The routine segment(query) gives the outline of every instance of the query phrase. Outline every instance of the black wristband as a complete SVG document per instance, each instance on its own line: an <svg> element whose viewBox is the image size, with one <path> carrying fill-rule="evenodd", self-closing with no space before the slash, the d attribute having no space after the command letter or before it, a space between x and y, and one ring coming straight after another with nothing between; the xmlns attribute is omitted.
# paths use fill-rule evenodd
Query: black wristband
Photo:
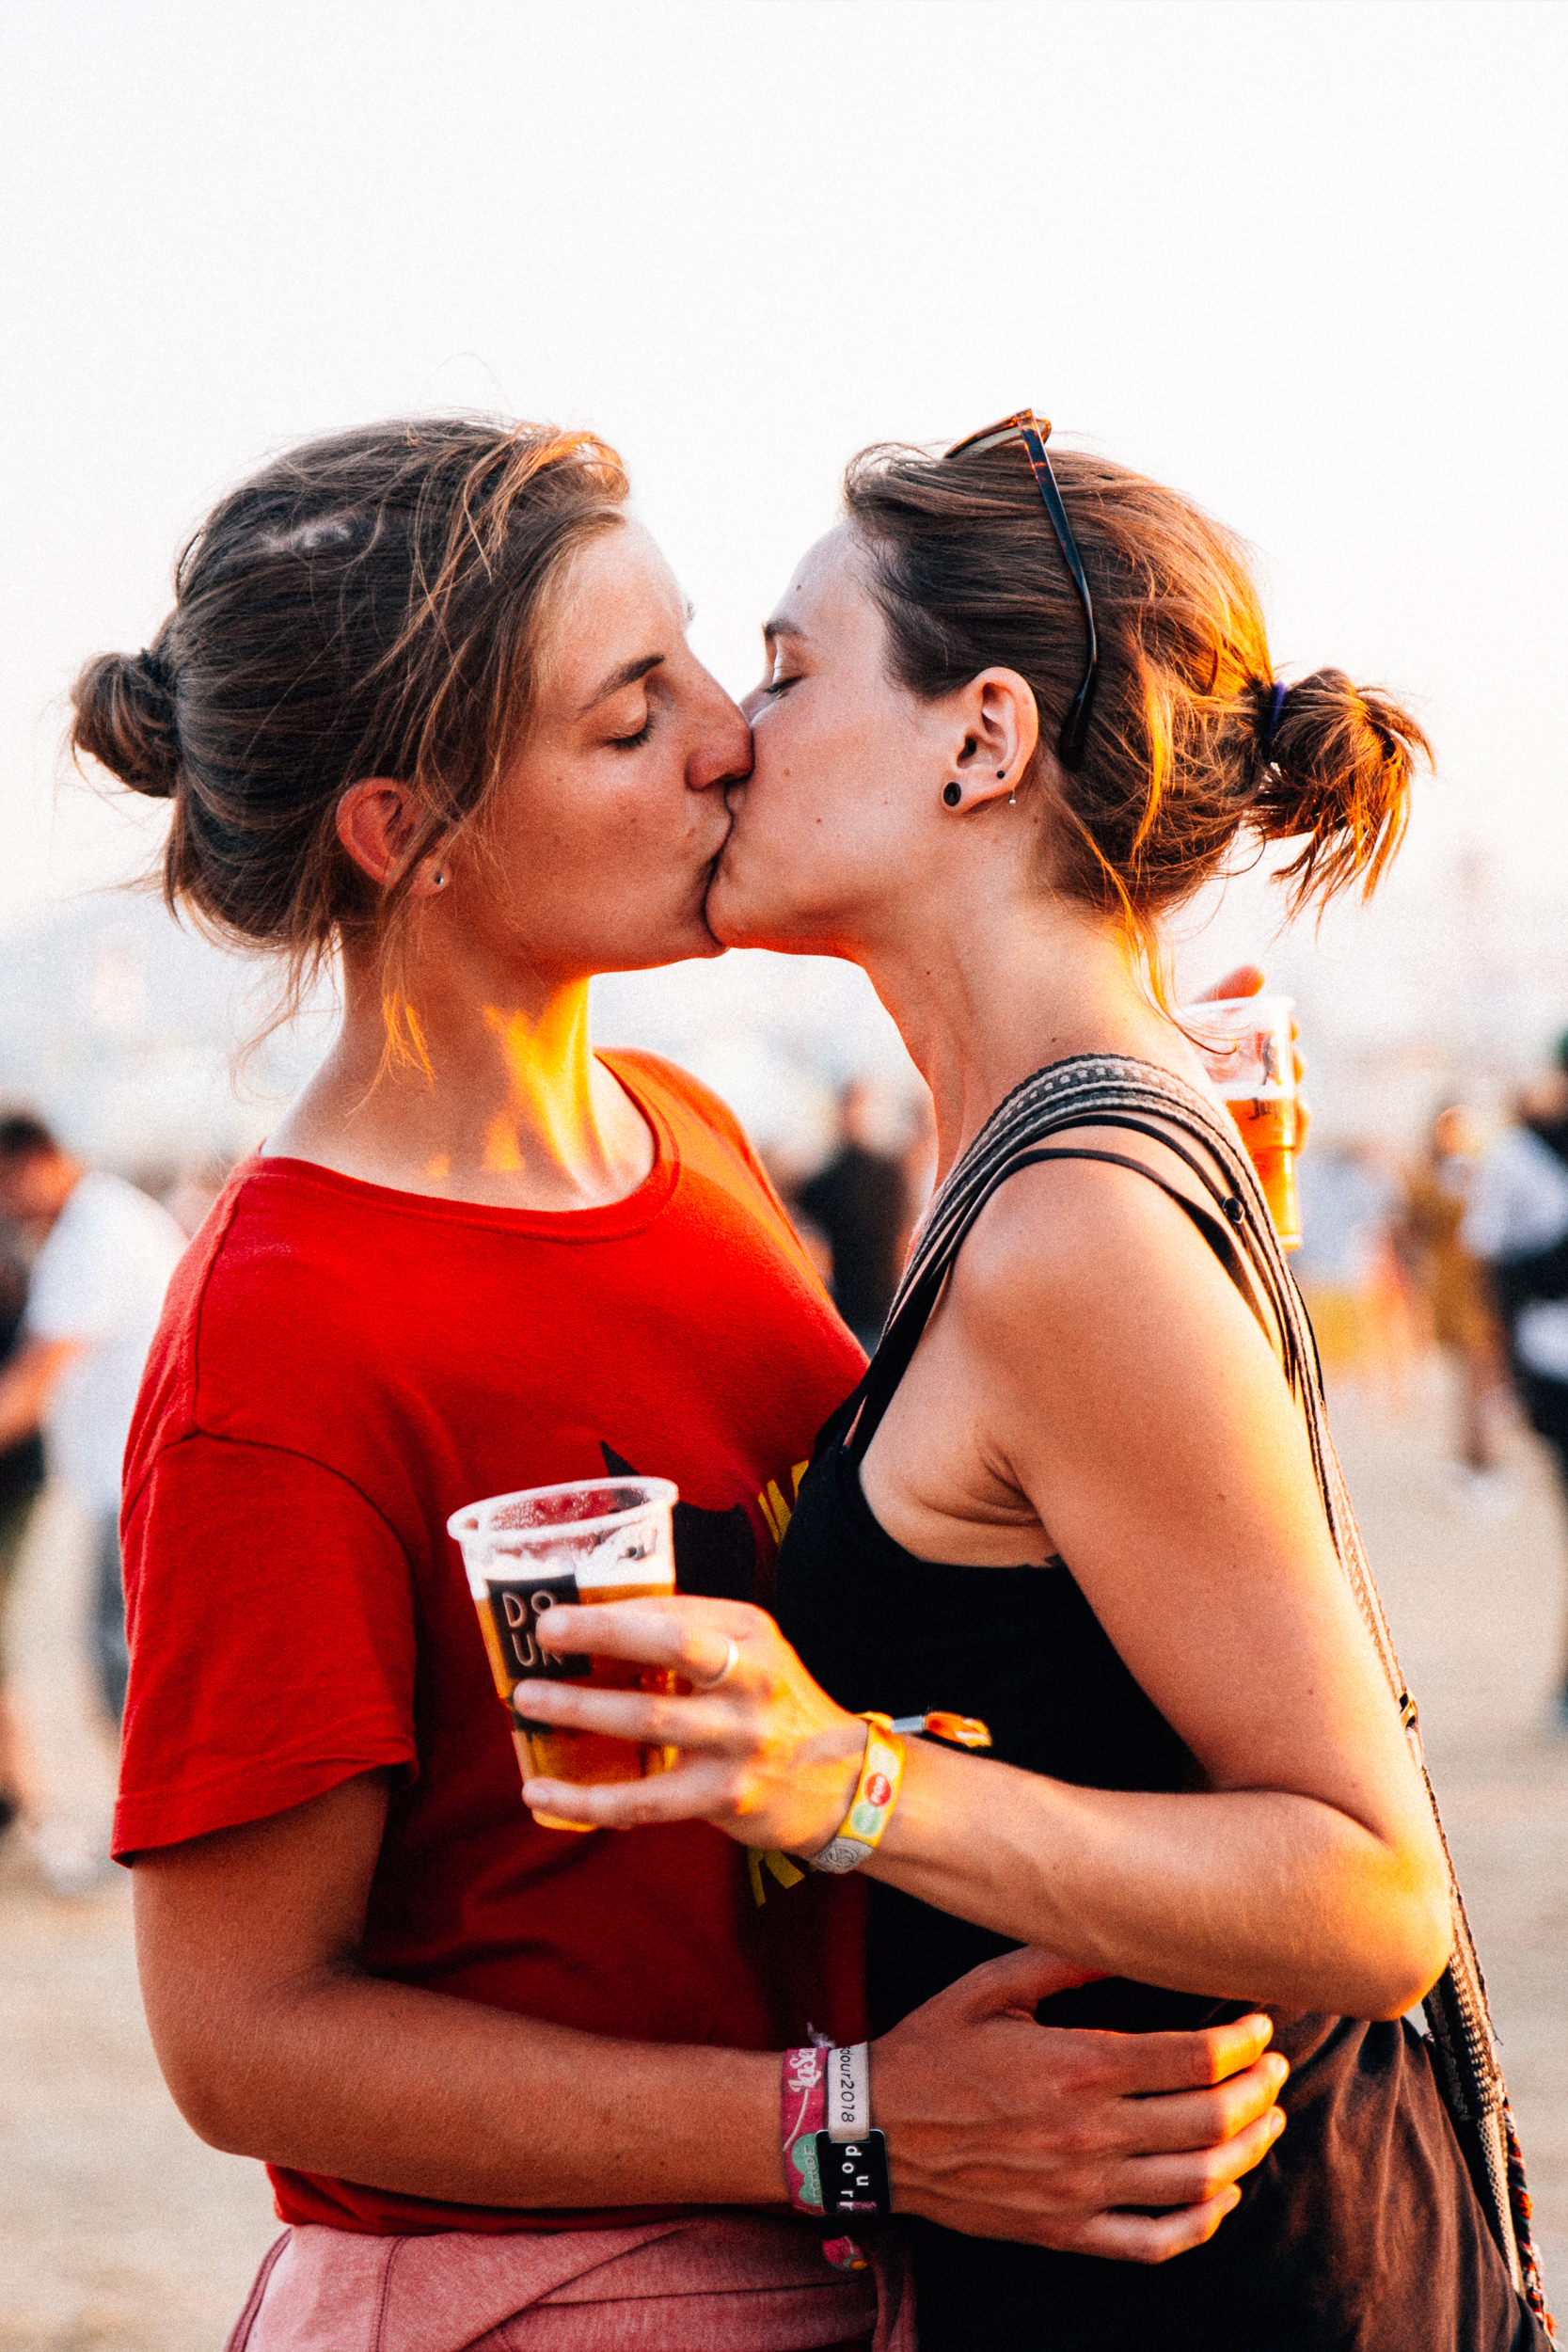
<svg viewBox="0 0 1568 2352"><path fill-rule="evenodd" d="M816 2143L824 2220L834 2221L887 2217L891 2212L891 2196L884 2134L873 2128L852 2141L835 2140L827 2130L816 2135Z"/></svg>

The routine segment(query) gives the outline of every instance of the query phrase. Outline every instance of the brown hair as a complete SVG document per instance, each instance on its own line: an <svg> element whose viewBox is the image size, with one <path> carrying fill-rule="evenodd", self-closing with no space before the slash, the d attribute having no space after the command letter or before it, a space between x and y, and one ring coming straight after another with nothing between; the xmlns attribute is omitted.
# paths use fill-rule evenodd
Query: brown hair
<svg viewBox="0 0 1568 2352"><path fill-rule="evenodd" d="M576 550L618 521L628 485L616 453L592 435L483 418L451 417L392 422L322 438L288 452L221 501L179 557L174 607L147 650L88 661L74 684L72 742L133 789L175 803L163 880L170 907L186 906L216 935L285 951L294 995L343 938L378 938L392 962L414 866L439 841L478 823L531 714L549 596ZM399 882L382 891L358 869L336 836L337 803L353 782L382 774L415 787L422 806Z"/></svg>
<svg viewBox="0 0 1568 2352"><path fill-rule="evenodd" d="M1180 495L1101 457L1054 451L1052 459L1091 589L1100 650L1098 686L1082 764L1072 772L1037 757L1034 774L1049 773L1065 825L1053 828L1052 879L1057 887L1122 916L1137 945L1153 956L1155 920L1215 874L1239 834L1303 845L1283 873L1292 911L1359 878L1369 893L1402 837L1417 755L1432 755L1421 727L1398 705L1329 668L1291 685L1278 709L1262 613L1241 541ZM936 700L992 665L1013 668L1032 686L1040 711L1041 746L1051 748L1083 676L1086 647L1082 612L1022 445L944 459L904 446L871 447L852 460L846 477L846 512L870 554L872 591L889 627L891 671L916 696Z"/></svg>

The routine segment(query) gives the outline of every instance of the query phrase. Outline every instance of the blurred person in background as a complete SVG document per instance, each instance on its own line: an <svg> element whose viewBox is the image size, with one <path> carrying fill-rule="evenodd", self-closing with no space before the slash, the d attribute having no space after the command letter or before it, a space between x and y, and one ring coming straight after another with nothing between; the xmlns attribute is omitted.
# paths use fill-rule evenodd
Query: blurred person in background
<svg viewBox="0 0 1568 2352"><path fill-rule="evenodd" d="M1559 1043L1555 1064L1521 1092L1515 1121L1497 1138L1479 1163L1459 1233L1464 1247L1487 1265L1504 1331L1511 1373L1525 1414L1548 1449L1565 1502L1568 1505L1568 1037ZM1568 1668L1567 1662L1559 1685L1558 1710L1568 1724Z"/></svg>
<svg viewBox="0 0 1568 2352"><path fill-rule="evenodd" d="M1409 1174L1401 1237L1429 1312L1432 1338L1458 1375L1457 1462L1468 1500L1487 1508L1507 1497L1497 1458L1497 1422L1499 1404L1506 1400L1507 1375L1502 1338L1484 1267L1464 1244L1461 1232L1481 1151L1481 1135L1474 1113L1461 1104L1441 1108L1432 1124L1426 1154Z"/></svg>
<svg viewBox="0 0 1568 2352"><path fill-rule="evenodd" d="M876 1089L863 1078L851 1078L838 1098L842 1144L826 1165L799 1190L795 1206L828 1246L830 1288L839 1313L867 1354L873 1354L898 1280L911 1222L904 1156L887 1148L879 1133L881 1108Z"/></svg>
<svg viewBox="0 0 1568 2352"><path fill-rule="evenodd" d="M1393 1223L1400 1205L1400 1184L1374 1151L1359 1143L1320 1144L1299 1168L1303 1240L1292 1267L1307 1305L1325 1376L1384 1384L1397 1402L1412 1349L1404 1279L1393 1245Z"/></svg>
<svg viewBox="0 0 1568 2352"><path fill-rule="evenodd" d="M167 1211L116 1175L87 1168L33 1116L14 1115L0 1121L0 1212L37 1249L19 1343L0 1372L0 1449L45 1431L51 1470L87 1515L94 1559L91 1646L99 1690L108 1716L118 1727L123 1712L128 1668L119 1532L121 1463L144 1362L159 1318L168 1279L185 1247L185 1236Z"/></svg>
<svg viewBox="0 0 1568 2352"><path fill-rule="evenodd" d="M27 1746L10 1699L5 1643L5 1615L11 1584L44 1480L44 1454L41 1432L35 1426L0 1448L0 1833L18 1817L30 1818L35 1809ZM0 1378L16 1352L26 1305L27 1271L22 1256L8 1245L0 1244Z"/></svg>

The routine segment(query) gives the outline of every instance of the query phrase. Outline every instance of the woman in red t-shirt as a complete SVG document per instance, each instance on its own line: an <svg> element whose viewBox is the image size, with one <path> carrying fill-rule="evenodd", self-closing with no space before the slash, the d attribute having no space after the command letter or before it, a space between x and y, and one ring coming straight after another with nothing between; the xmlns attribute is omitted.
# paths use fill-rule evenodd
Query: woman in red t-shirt
<svg viewBox="0 0 1568 2352"><path fill-rule="evenodd" d="M162 2066L183 2112L207 2139L267 2160L288 2233L265 2268L233 2344L336 2346L381 2307L430 2352L509 2325L508 2344L815 2345L868 2337L910 2340L895 2264L857 2278L823 2265L812 2229L783 2213L778 2053L817 2026L847 2044L862 2030L855 1923L816 1878L756 1901L744 1854L705 1823L628 1838L562 1836L531 1822L446 1518L479 1495L628 1467L677 1480L682 1586L736 1600L761 1593L816 1427L862 1367L735 1121L704 1089L649 1056L594 1056L586 1013L591 974L718 954L704 898L730 822L722 787L751 766L748 726L686 646L684 598L625 505L617 458L590 437L444 419L344 435L287 454L220 504L181 559L175 608L147 651L91 662L76 685L75 743L135 789L172 800L167 895L225 936L278 950L296 980L339 955L344 1016L328 1057L260 1152L237 1169L173 1282L126 1459L124 1537L132 1666L115 1851L133 1867L144 1994ZM1035 2000L1067 1979L1048 1955L1022 1953L971 1979L875 2045L877 2097L898 2206L961 2228L1154 2260L1205 2238L1267 2142L1280 2061L1261 2056L1267 2021L1117 2045L1035 2027Z"/></svg>

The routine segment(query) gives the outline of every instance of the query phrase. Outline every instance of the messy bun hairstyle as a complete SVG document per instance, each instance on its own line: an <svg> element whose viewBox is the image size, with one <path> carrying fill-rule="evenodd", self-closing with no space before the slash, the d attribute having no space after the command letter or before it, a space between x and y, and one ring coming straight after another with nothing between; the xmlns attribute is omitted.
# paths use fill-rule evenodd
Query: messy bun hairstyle
<svg viewBox="0 0 1568 2352"><path fill-rule="evenodd" d="M296 990L345 937L375 936L391 956L415 866L438 842L477 822L529 723L550 591L577 548L618 521L628 485L616 453L590 435L484 418L452 417L393 422L316 440L287 453L221 501L178 559L173 610L147 650L88 661L73 688L72 745L134 790L174 802L165 868L166 895L223 938L285 951ZM337 803L350 784L379 774L414 787L420 813L398 884L381 890L350 859L336 837Z"/></svg>
<svg viewBox="0 0 1568 2352"><path fill-rule="evenodd" d="M921 699L941 699L991 665L1014 669L1032 686L1040 713L1040 745L1029 782L1047 790L1064 821L1049 827L1052 884L1122 917L1137 944L1152 956L1155 923L1219 870L1239 835L1301 845L1282 872L1292 912L1357 880L1370 892L1402 837L1417 755L1431 756L1421 727L1396 703L1323 668L1286 689L1276 687L1260 606L1242 542L1179 494L1099 456L1053 451L1052 462L1089 583L1099 644L1099 677L1082 760L1070 771L1052 756L1062 722L1084 678L1086 639L1080 603L1021 442L943 458L901 445L868 448L846 473L846 511L868 555L871 590L888 626L892 674Z"/></svg>

